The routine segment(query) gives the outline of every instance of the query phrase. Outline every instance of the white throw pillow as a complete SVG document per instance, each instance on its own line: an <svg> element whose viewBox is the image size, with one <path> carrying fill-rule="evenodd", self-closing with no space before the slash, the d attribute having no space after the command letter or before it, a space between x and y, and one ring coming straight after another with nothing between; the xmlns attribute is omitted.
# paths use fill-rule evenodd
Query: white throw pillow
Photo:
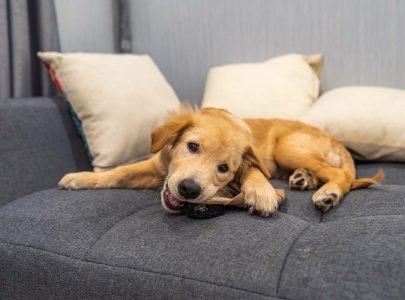
<svg viewBox="0 0 405 300"><path fill-rule="evenodd" d="M394 161L400 161L405 162L405 91L396 89L377 87L358 87L354 86L335 89L322 95L317 102L300 120L323 129L347 147L352 150L355 158L369 160Z"/></svg>
<svg viewBox="0 0 405 300"><path fill-rule="evenodd" d="M226 109L240 117L251 118L273 118L296 119L308 110L317 99L319 95L319 76L322 68L323 56L319 54L308 56L290 54L281 56L259 63L253 63L226 65L212 68L209 72L206 84L202 107L218 107Z"/></svg>
<svg viewBox="0 0 405 300"><path fill-rule="evenodd" d="M116 54L90 54L78 53L64 54L53 52L43 52L37 54L49 68L55 82L66 96L73 109L82 123L83 131L93 158L93 166L95 171L101 171L146 158L149 154L150 140L150 130L162 121L169 110L177 109L180 103L175 93L152 60L149 56L142 55Z"/></svg>

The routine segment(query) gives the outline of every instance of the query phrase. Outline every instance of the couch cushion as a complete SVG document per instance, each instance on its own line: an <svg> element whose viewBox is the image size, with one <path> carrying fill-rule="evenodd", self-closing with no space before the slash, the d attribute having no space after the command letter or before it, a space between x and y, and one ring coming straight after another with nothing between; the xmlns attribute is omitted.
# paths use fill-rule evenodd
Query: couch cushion
<svg viewBox="0 0 405 300"><path fill-rule="evenodd" d="M76 124L88 144L93 166L96 171L104 171L121 165L127 164L147 158L150 154L149 149L151 141L150 131L164 120L168 111L175 110L179 107L180 103L175 93L149 55L81 53L39 52L38 56L49 68L50 74L58 89L69 103L74 113Z"/></svg>
<svg viewBox="0 0 405 300"><path fill-rule="evenodd" d="M37 296L54 297L61 294L54 286L63 286L67 295L78 297L95 297L101 288L109 297L123 295L139 298L159 298L169 295L180 297L192 296L201 298L268 297L276 296L279 276L282 270L285 257L295 240L309 223L282 213L268 219L249 216L245 211L234 209L228 210L224 216L212 219L198 221L182 216L167 215L161 207L158 191L149 190L141 191L119 190L73 191L47 190L14 201L0 208L0 298L13 296L28 297L30 289L36 286ZM89 283L98 285L89 289Z"/></svg>
<svg viewBox="0 0 405 300"><path fill-rule="evenodd" d="M323 56L319 54L306 56L297 54L288 54L269 59L263 62L233 64L214 67L208 72L202 107L219 107L228 110L239 117L248 118L272 118L297 119L309 110L319 95L319 78L323 63Z"/></svg>
<svg viewBox="0 0 405 300"><path fill-rule="evenodd" d="M14 201L6 205L0 209L0 241L10 242L46 250L76 258L82 258L86 253L91 245L96 242L98 238L124 218L146 207L158 204L154 200L158 198L157 192L152 190L136 191L130 190L70 191L52 189L33 194Z"/></svg>
<svg viewBox="0 0 405 300"><path fill-rule="evenodd" d="M328 222L338 220L342 221L345 219L373 216L396 215L405 215L405 186L393 185L383 185L379 186L376 186L365 189L352 191L342 200L340 204L329 212L322 215L321 222Z"/></svg>
<svg viewBox="0 0 405 300"><path fill-rule="evenodd" d="M382 185L375 185L365 189L356 190L352 191L342 200L338 206L325 214L314 208L312 204L312 196L315 191L302 191L290 190L286 181L276 180L271 180L274 187L286 189L286 203L280 207L280 211L299 218L306 221L313 223L335 220L341 218L348 218L378 215L404 214L405 210L405 186L401 186L405 183L405 164L401 163L356 163L357 177L370 177L374 175L378 169L382 169L385 174Z"/></svg>
<svg viewBox="0 0 405 300"><path fill-rule="evenodd" d="M85 154L80 140L66 112L53 98L39 98L9 99L0 101L0 134L1 138L0 145L0 206L6 203L29 193L56 186L57 182L65 173L70 172L89 169L90 165Z"/></svg>
<svg viewBox="0 0 405 300"><path fill-rule="evenodd" d="M405 214L405 186L397 185L389 185L373 186L365 189L353 190L334 208L328 212L324 214L319 210L315 208L312 202L312 196L315 191L302 191L290 190L286 182L274 180L273 185L279 188L284 188L286 192L286 202L279 209L279 211L312 223L326 222L343 219L380 215L396 215Z"/></svg>
<svg viewBox="0 0 405 300"><path fill-rule="evenodd" d="M36 193L14 201L0 208L0 298L31 298L34 292L36 297L47 298L63 297L72 298L119 297L144 299L153 298L210 298L224 299L245 298L269 299L280 297L284 299L312 298L361 298L362 294L372 299L387 297L400 299L403 292L404 280L401 276L405 271L403 250L405 246L404 213L405 186L384 186L377 188L354 191L336 208L324 215L311 205L311 191L305 192L287 190L287 201L273 217L266 219L249 215L243 210L229 208L224 216L206 220L195 220L182 216L166 214L161 207L157 190L112 190L74 191L48 190ZM285 182L275 181L275 185L286 186ZM392 268L393 261L398 264Z"/></svg>
<svg viewBox="0 0 405 300"><path fill-rule="evenodd" d="M405 216L401 215L393 216L376 216L342 220L309 226L302 235L298 238L287 259L280 282L279 295L284 299L404 299L405 291Z"/></svg>
<svg viewBox="0 0 405 300"><path fill-rule="evenodd" d="M356 162L357 177L369 177L374 175L377 169L381 169L385 172L385 177L383 180L383 184L405 185L405 163L384 163L380 162L376 163L370 162Z"/></svg>
<svg viewBox="0 0 405 300"><path fill-rule="evenodd" d="M328 133L334 138L349 148L356 159L379 161L396 161L405 162L405 136L402 131L405 126L404 110L405 112L405 90L395 89L386 87L368 86L348 86L334 89L323 94L315 104L305 114L300 117L301 121L322 129Z"/></svg>

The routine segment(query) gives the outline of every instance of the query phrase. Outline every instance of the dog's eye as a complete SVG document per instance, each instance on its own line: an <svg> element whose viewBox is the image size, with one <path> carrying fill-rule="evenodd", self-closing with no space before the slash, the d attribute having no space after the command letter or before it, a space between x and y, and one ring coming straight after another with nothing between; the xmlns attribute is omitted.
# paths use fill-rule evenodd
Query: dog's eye
<svg viewBox="0 0 405 300"><path fill-rule="evenodd" d="M199 149L199 144L191 142L190 141L187 145L188 148L191 153L197 153Z"/></svg>
<svg viewBox="0 0 405 300"><path fill-rule="evenodd" d="M228 172L229 168L227 164L222 164L218 166L218 170L220 173L224 173Z"/></svg>

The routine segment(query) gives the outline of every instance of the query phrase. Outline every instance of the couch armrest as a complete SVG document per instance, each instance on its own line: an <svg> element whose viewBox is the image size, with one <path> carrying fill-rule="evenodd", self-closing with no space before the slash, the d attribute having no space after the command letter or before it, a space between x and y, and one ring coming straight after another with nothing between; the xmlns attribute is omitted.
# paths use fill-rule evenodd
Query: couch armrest
<svg viewBox="0 0 405 300"><path fill-rule="evenodd" d="M58 100L50 98L37 98L10 99L0 100L0 206L21 196L40 190L57 186L57 182L63 174L74 171L90 169L90 164L84 151L81 141L74 128L66 111L58 104Z"/></svg>

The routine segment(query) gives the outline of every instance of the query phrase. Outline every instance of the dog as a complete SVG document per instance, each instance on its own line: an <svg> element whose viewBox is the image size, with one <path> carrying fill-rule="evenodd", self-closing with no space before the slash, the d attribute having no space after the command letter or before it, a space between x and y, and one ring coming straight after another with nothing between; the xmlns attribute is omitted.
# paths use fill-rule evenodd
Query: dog
<svg viewBox="0 0 405 300"><path fill-rule="evenodd" d="M150 159L123 166L102 173L86 172L71 173L64 176L59 183L61 189L87 189L120 188L134 189L162 187L161 201L165 210L171 213L179 212L184 202L201 203L217 195L226 193L231 185L237 184L244 195L244 203L250 213L256 213L264 217L274 214L278 207L278 197L269 179L274 178L288 178L289 188L301 190L316 190L312 198L313 203L324 213L337 205L344 196L352 190L380 183L384 176L383 170L378 170L374 177L357 179L354 162L346 148L323 131L301 122L277 119L239 119L224 109L214 108L195 109L183 106L178 112L170 112L164 124L152 130L150 151L153 155Z"/></svg>

